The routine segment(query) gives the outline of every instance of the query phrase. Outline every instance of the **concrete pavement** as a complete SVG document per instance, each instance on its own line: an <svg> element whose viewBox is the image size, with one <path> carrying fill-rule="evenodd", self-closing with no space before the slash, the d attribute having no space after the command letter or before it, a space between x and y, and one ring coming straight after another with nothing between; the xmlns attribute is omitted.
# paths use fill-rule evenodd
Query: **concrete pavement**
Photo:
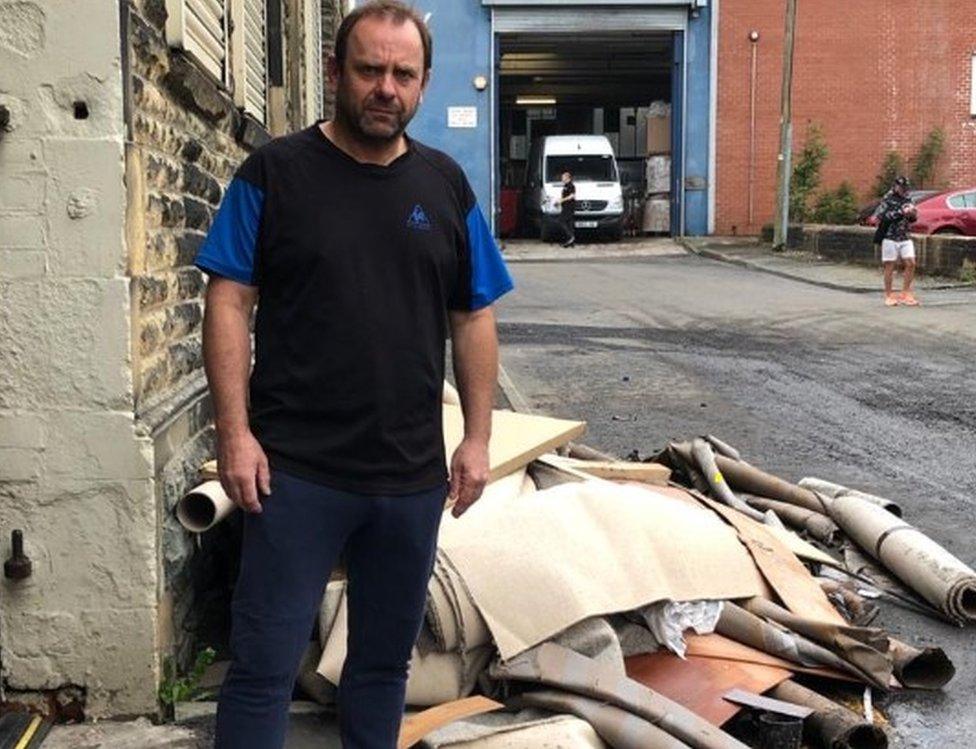
<svg viewBox="0 0 976 749"><path fill-rule="evenodd" d="M690 251L703 257L736 265L757 271L830 289L860 293L881 293L883 285L880 267L874 269L856 265L839 263L807 252L796 250L773 252L770 247L752 238L734 237L691 237L682 239L681 244ZM928 276L916 276L915 286L918 291L971 288L972 284L950 279ZM901 289L901 278L896 276L895 289Z"/></svg>

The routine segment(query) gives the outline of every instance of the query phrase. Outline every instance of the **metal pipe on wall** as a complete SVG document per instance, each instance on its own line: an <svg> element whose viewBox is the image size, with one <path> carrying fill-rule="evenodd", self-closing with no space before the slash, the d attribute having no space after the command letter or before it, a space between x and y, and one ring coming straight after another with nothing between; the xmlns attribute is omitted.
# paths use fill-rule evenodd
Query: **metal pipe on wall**
<svg viewBox="0 0 976 749"><path fill-rule="evenodd" d="M754 224L755 159L756 155L756 107L757 85L757 68L759 31L752 30L749 35L751 50L750 79L750 137L748 175L748 224L751 228Z"/></svg>

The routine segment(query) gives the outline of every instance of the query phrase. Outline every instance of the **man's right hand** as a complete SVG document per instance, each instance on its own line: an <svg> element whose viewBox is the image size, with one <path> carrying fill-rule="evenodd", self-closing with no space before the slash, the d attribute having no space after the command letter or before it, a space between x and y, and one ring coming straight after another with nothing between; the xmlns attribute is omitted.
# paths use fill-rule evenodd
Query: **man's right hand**
<svg viewBox="0 0 976 749"><path fill-rule="evenodd" d="M259 443L249 429L230 434L218 434L218 468L221 484L230 499L243 510L254 513L262 512L259 494L266 496L270 494L270 472L267 458Z"/></svg>

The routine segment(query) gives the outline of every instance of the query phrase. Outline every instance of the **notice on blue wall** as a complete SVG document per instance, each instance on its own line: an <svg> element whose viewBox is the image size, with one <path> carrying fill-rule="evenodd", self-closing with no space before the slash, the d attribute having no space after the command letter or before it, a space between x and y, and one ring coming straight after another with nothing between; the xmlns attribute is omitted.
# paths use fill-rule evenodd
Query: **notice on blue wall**
<svg viewBox="0 0 976 749"><path fill-rule="evenodd" d="M447 119L449 128L476 128L478 119L477 114L477 107L473 106L449 106L447 109Z"/></svg>

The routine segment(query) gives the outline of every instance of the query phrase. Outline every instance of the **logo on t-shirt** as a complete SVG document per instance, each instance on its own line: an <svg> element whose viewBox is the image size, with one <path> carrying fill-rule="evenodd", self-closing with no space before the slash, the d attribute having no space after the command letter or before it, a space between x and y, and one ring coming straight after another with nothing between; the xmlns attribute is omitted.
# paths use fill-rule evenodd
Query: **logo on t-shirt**
<svg viewBox="0 0 976 749"><path fill-rule="evenodd" d="M425 231L431 229L431 223L426 213L420 204L415 204L407 221L407 227Z"/></svg>

